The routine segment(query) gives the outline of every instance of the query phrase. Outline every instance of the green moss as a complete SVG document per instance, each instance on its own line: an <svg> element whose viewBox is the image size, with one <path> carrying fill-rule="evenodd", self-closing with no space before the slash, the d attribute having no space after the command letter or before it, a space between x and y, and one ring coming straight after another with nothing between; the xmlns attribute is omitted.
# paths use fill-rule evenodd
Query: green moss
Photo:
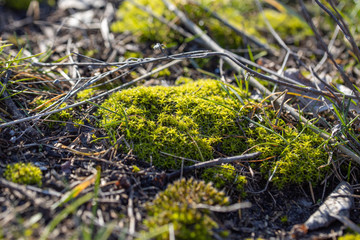
<svg viewBox="0 0 360 240"><path fill-rule="evenodd" d="M135 35L141 41L164 42L166 40L179 38L182 39L180 35L173 32L170 28L151 16L147 13L131 3L126 1L121 4L117 14L120 20L111 25L111 30L114 32L124 32L129 31ZM154 13L160 16L164 16L169 19L173 18L174 16L170 11L166 11L166 7L161 0L138 0L137 3L148 7L152 9Z"/></svg>
<svg viewBox="0 0 360 240"><path fill-rule="evenodd" d="M18 10L26 10L28 7L31 1L32 0L15 0L17 1L11 0L5 0L5 5L13 9Z"/></svg>
<svg viewBox="0 0 360 240"><path fill-rule="evenodd" d="M356 233L351 233L347 234L338 238L338 240L358 240L360 238L360 234Z"/></svg>
<svg viewBox="0 0 360 240"><path fill-rule="evenodd" d="M88 99L95 95L96 94L96 90L93 88L89 88L84 90L83 90L78 93L77 94L77 99L82 100L80 101Z"/></svg>
<svg viewBox="0 0 360 240"><path fill-rule="evenodd" d="M280 219L281 223L285 224L288 223L288 218L285 214L285 216L282 216Z"/></svg>
<svg viewBox="0 0 360 240"><path fill-rule="evenodd" d="M267 19L271 25L280 36L284 39L290 36L295 38L293 39L297 42L307 36L311 36L313 34L311 28L307 24L307 23L296 16L286 12L280 12L270 9L264 9L264 13ZM259 14L258 23L258 28L265 28L265 23L262 16Z"/></svg>
<svg viewBox="0 0 360 240"><path fill-rule="evenodd" d="M161 42L167 42L167 45L171 45L175 42L183 42L183 37L155 18L151 17L148 13L138 8L130 2L124 2L120 7L118 11L118 16L120 20L116 22L111 26L111 30L115 32L122 32L129 31L136 35L140 41ZM242 39L226 27L225 29L223 25L213 18L209 18L210 15L202 9L188 1L176 1L175 4L182 10L188 13L194 22L199 24L202 29L207 31L211 35L223 46L238 47ZM249 0L244 1L244 4L234 4L231 2L225 0L216 2L208 0L204 0L199 2L213 10L220 11L223 13L239 25L239 24L243 19L239 11L245 11L243 6L251 6ZM165 17L169 21L171 21L177 17L172 12L167 10L167 9L161 0L138 0L137 3L150 8L156 15Z"/></svg>
<svg viewBox="0 0 360 240"><path fill-rule="evenodd" d="M316 183L325 175L327 168L320 168L327 163L328 155L325 150L321 147L324 141L322 138L309 129L302 127L298 130L287 126L283 121L280 121L280 127L276 134L271 133L263 127L247 128L247 134L254 137L248 138L249 147L252 147L252 151L258 151L262 152L262 158L265 159L261 164L260 170L264 175L269 176L269 171L273 172L277 166L276 174L274 176L272 180L279 188L281 188L289 184L300 184L304 182L309 182Z"/></svg>
<svg viewBox="0 0 360 240"><path fill-rule="evenodd" d="M171 75L171 74L170 70L166 69L164 69L152 75L152 77L166 77Z"/></svg>
<svg viewBox="0 0 360 240"><path fill-rule="evenodd" d="M303 126L298 126L298 129L289 127L280 119L277 128L272 129L275 121L275 113L271 110L253 104L244 99L245 105L242 105L236 96L217 81L208 79L194 82L175 87L138 87L115 93L109 97L98 111L101 118L101 124L108 132L110 136L124 135L137 156L144 160L151 160L155 166L167 169L178 168L182 162L161 154L163 152L200 161L210 160L224 155L231 156L238 155L249 149L262 152L263 162L254 163L252 167L263 174L265 179L277 167L273 180L274 184L280 188L288 184L299 184L310 181L315 184L326 172L327 168L319 168L327 162L327 152L321 147L323 140L311 131ZM236 93L244 98L244 94L238 88L232 88ZM249 122L250 111L255 111L255 117ZM239 187L246 179L229 180L233 182L239 181ZM121 148L125 151L129 151L124 144ZM224 177L224 173L218 172L219 176Z"/></svg>
<svg viewBox="0 0 360 240"><path fill-rule="evenodd" d="M208 160L214 157L214 146L218 145L225 150L225 154L233 154L229 151L230 147L223 143L219 145L224 137L232 138L232 144L238 144L235 153L240 153L245 150L244 139L238 138L239 130L236 120L236 112L226 107L230 106L238 110L241 106L227 96L226 92L222 90L220 83L214 80L203 80L177 87L140 87L115 93L101 106L105 109L99 109L99 113L102 117L101 123L109 132L117 130L126 135L128 139L133 145L134 152L141 158L147 160L152 156L153 162L156 166L168 168L176 168L180 166L180 162L175 162L173 158L160 155L160 151L200 161Z"/></svg>
<svg viewBox="0 0 360 240"><path fill-rule="evenodd" d="M124 53L124 58L128 59L131 58L143 58L143 56L141 52L137 52L127 51Z"/></svg>
<svg viewBox="0 0 360 240"><path fill-rule="evenodd" d="M29 185L33 185L35 184L39 186L43 185L42 184L42 174L41 170L37 167L30 163L24 164L26 163L15 163L17 164L8 165L4 173L4 178L5 178L9 181L11 181L17 183Z"/></svg>
<svg viewBox="0 0 360 240"><path fill-rule="evenodd" d="M123 32L128 31L137 36L138 41L147 42L156 42L167 43L167 45L173 45L184 40L182 36L171 29L167 25L152 17L147 13L126 0L119 8L118 13L119 20L111 26L111 30L115 32ZM256 13L256 6L252 0L243 0L240 5L237 1L220 0L222 1L204 0L199 1L199 3L220 15L236 27L250 35L258 37L266 44L267 40L259 30L266 31L265 27L265 23L261 14ZM225 48L238 48L244 46L242 38L210 15L203 8L198 6L190 1L178 0L173 2L178 8L186 13L189 18L201 28L220 45ZM310 28L298 17L282 8L282 12L266 9L264 12L270 23L281 37L295 37L296 41L312 34ZM168 21L172 22L176 17L172 12L167 9L161 0L138 0L137 3L150 9L156 14L163 17Z"/></svg>
<svg viewBox="0 0 360 240"><path fill-rule="evenodd" d="M185 77L180 77L176 79L175 84L176 85L180 85L194 82L195 81L191 78Z"/></svg>
<svg viewBox="0 0 360 240"><path fill-rule="evenodd" d="M61 111L57 113L52 114L48 119L58 121L67 121L73 117L71 113L72 109L73 108L69 108L69 109ZM50 101L47 99L42 99L42 96L34 101L35 107L38 111L44 110L46 108L50 106L53 102L54 101ZM53 126L58 125L58 123L50 122L48 122L48 126L51 127L55 127ZM66 103L62 103L58 108L58 109L66 107L67 105ZM60 125L64 126L66 124L64 123Z"/></svg>
<svg viewBox="0 0 360 240"><path fill-rule="evenodd" d="M167 189L163 192L159 193L152 203L147 205L148 218L144 222L150 232L155 231L160 227L172 223L174 227L175 235L176 239L210 239L213 234L213 229L218 228L218 224L212 219L208 210L200 210L196 208L196 204L217 205L223 206L229 204L229 200L224 193L217 190L210 184L206 184L202 181L197 181L192 178L188 180L183 179L175 182L167 187ZM156 237L158 239L169 239L169 234L166 232Z"/></svg>
<svg viewBox="0 0 360 240"><path fill-rule="evenodd" d="M136 173L140 171L140 168L135 165L132 165L132 172Z"/></svg>
<svg viewBox="0 0 360 240"><path fill-rule="evenodd" d="M210 182L210 181L214 182L214 186L219 189L223 189L225 187L231 188L235 187L236 190L242 193L243 197L245 195L244 190L244 186L247 182L246 177L244 176L238 175L234 167L230 164L222 164L221 166L217 168L215 167L206 169L202 175L202 180L203 178L206 182Z"/></svg>

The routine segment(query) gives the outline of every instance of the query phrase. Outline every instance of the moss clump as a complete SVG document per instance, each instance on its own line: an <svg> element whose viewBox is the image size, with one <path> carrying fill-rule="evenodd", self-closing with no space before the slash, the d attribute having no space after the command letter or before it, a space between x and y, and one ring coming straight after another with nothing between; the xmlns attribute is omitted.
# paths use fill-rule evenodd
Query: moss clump
<svg viewBox="0 0 360 240"><path fill-rule="evenodd" d="M117 14L120 20L116 22L110 27L113 32L123 32L128 31L137 36L138 39L143 42L167 42L168 47L174 43L183 41L183 36L170 28L168 26L133 4L125 1L120 7ZM175 4L182 10L188 13L194 22L199 23L199 26L205 30L217 40L221 44L231 47L238 47L242 39L229 29L223 27L221 23L214 19L209 17L211 15L199 7L188 1L176 1ZM238 7L240 4L242 8L247 3L235 4L224 0L215 2L210 0L204 0L200 3L205 6L210 6L214 10L220 11L231 19L236 19L233 21L237 23L242 22L243 18L240 13L237 11L242 9ZM171 21L176 18L175 14L168 10L161 0L138 0L136 3L151 9L156 15L164 17L167 21ZM249 0L243 2L250 2Z"/></svg>
<svg viewBox="0 0 360 240"><path fill-rule="evenodd" d="M133 145L134 152L141 158L147 160L152 156L153 163L157 166L167 168L180 168L180 162L176 162L173 158L161 155L160 151L200 161L209 160L214 157L214 146L218 145L219 149L231 149L231 144L235 144L237 148L235 153L240 153L245 150L244 139L237 137L240 133L236 120L236 112L224 106L230 106L238 110L242 106L237 102L232 100L222 88L219 82L214 80L204 80L175 87L138 87L113 94L102 106L98 113L102 116L101 122L111 135L115 131L121 131ZM219 145L223 137L232 138L232 143ZM224 154L233 154L229 150Z"/></svg>
<svg viewBox="0 0 360 240"><path fill-rule="evenodd" d="M217 168L215 167L206 169L202 175L202 179L203 179L208 182L212 181L213 183L214 181L214 186L219 189L221 189L227 186L233 187L234 186L236 190L240 192L244 195L245 195L244 190L244 186L247 182L247 181L245 176L238 175L234 167L230 164L222 164L221 167Z"/></svg>
<svg viewBox="0 0 360 240"><path fill-rule="evenodd" d="M37 167L30 163L18 163L11 165L7 165L6 171L4 173L4 177L9 181L11 181L17 183L28 185L35 185L41 186L42 184L42 174L41 170Z"/></svg>
<svg viewBox="0 0 360 240"><path fill-rule="evenodd" d="M181 38L181 35L175 33L167 26L156 19L152 17L147 13L128 1L126 1L121 4L117 14L120 20L111 25L111 30L114 32L124 32L129 31L133 33L139 40L145 42L145 41L160 42L171 39ZM166 7L161 0L138 0L137 3L151 8L156 15L163 16L168 19L172 19L174 16L170 11L166 11Z"/></svg>
<svg viewBox="0 0 360 240"><path fill-rule="evenodd" d="M208 79L194 82L175 87L138 87L115 93L109 97L98 111L102 126L106 128L110 136L118 134L125 135L132 148L139 158L152 161L155 166L167 169L180 167L181 162L159 152L164 152L174 155L201 161L209 160L225 155L230 156L239 155L250 148L254 151L261 151L264 161L252 165L254 169L263 173L266 179L278 165L273 181L280 189L288 184L299 184L309 181L316 183L326 171L319 167L327 163L327 153L321 146L323 141L319 136L302 126L296 128L287 126L285 122L280 119L278 126L274 127L275 113L263 106L258 106L244 99L245 95L237 88L231 89L243 98L244 106L233 93L218 81ZM251 110L256 112L254 119L249 119ZM124 144L123 150L128 151Z"/></svg>
<svg viewBox="0 0 360 240"><path fill-rule="evenodd" d="M167 187L167 189L156 197L152 203L147 205L148 218L144 222L150 231L154 231L160 227L172 223L174 228L176 239L210 239L213 233L213 229L218 228L218 224L210 217L210 212L207 210L200 210L196 208L196 204L217 205L223 206L229 204L229 201L223 192L220 192L210 184L207 184L203 181L197 181L192 178L188 180L183 179L175 182ZM166 232L156 238L160 239L169 239L169 234Z"/></svg>
<svg viewBox="0 0 360 240"><path fill-rule="evenodd" d="M319 168L327 163L328 153L321 147L324 141L324 140L312 131L303 126L299 126L299 129L294 129L289 127L282 121L280 121L279 128L276 132L277 134L271 133L263 127L248 128L246 132L250 137L247 141L254 152L258 151L262 152L262 158L265 159L261 164L260 170L264 175L268 175L269 171L273 172L277 166L276 174L274 176L272 180L279 188L281 188L289 184L300 184L304 182L309 182L316 183L321 179L328 168Z"/></svg>
<svg viewBox="0 0 360 240"><path fill-rule="evenodd" d="M96 94L96 90L93 88L89 88L84 90L83 90L78 93L77 94L77 99L82 100L80 101L88 99L95 95Z"/></svg>
<svg viewBox="0 0 360 240"><path fill-rule="evenodd" d="M195 81L191 78L185 77L180 76L182 77L178 77L175 82L175 86L176 84L177 86L185 84L194 82Z"/></svg>
<svg viewBox="0 0 360 240"><path fill-rule="evenodd" d="M132 165L132 171L133 173L137 173L141 170L140 169L138 166L134 165Z"/></svg>
<svg viewBox="0 0 360 240"><path fill-rule="evenodd" d="M201 28L220 45L225 48L238 48L244 44L242 38L213 17L201 7L203 6L215 12L228 21L234 26L250 35L257 37L266 44L267 40L260 31L265 30L265 23L261 14L256 13L256 6L252 0L242 0L241 4L235 1L222 0L218 1L208 0L199 0L200 6L189 1L177 0L174 3L178 8L186 13L189 18ZM168 46L178 43L183 41L183 37L170 28L166 25L139 8L130 2L125 1L120 7L118 11L118 16L120 20L116 22L111 26L111 30L115 32L122 32L129 31L138 37L136 38L143 42L166 42ZM295 36L298 40L312 34L310 29L305 22L282 6L281 12L267 9L264 12L269 21L274 28L282 37ZM172 22L176 17L172 12L167 9L161 0L138 0L136 3L151 9L156 15L164 17L167 21Z"/></svg>

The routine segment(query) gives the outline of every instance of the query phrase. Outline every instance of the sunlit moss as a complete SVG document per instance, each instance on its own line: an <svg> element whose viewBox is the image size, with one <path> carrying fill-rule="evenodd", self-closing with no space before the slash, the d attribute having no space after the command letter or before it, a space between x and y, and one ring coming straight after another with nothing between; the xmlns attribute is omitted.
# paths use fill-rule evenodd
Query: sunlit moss
<svg viewBox="0 0 360 240"><path fill-rule="evenodd" d="M118 11L117 15L120 20L111 25L111 30L114 32L124 32L129 31L133 33L141 41L146 41L161 42L165 41L169 39L182 38L179 34L174 33L170 28L156 19L152 17L147 13L128 1L124 1L121 5ZM154 13L160 16L165 15L169 19L173 18L174 16L170 11L166 11L166 7L161 0L138 0L137 3L151 8Z"/></svg>
<svg viewBox="0 0 360 240"><path fill-rule="evenodd" d="M213 17L203 7L215 12L234 26L249 35L255 36L266 44L267 40L262 32L266 31L265 24L262 14L258 14L256 5L253 0L243 0L240 5L237 1L221 0L222 1L205 0L199 0L200 6L191 1L181 0L177 0L173 2L178 8L186 13L189 18L224 48L238 48L245 45L241 36L240 36ZM124 32L129 31L135 35L141 41L166 43L171 45L175 42L179 43L184 40L183 36L173 30L166 24L151 16L147 13L130 2L125 1L120 7L118 11L118 18L120 19L111 26L111 30L115 32ZM297 41L312 34L310 28L298 16L283 7L281 12L269 9L265 9L264 13L273 27L281 37L293 37ZM155 13L156 15L164 17L167 21L172 22L176 17L172 12L167 9L161 0L139 0L135 3L146 7Z"/></svg>
<svg viewBox="0 0 360 240"><path fill-rule="evenodd" d="M49 115L51 116L47 119L58 121L67 121L71 119L72 117L72 113L71 115L72 108L70 108L65 110ZM53 101L49 101L49 99L42 99L42 97L35 99L33 102L34 107L39 111L43 110L50 106L52 103L53 105ZM67 103L62 103L59 107L58 105L58 109L67 107ZM48 122L48 124L50 127L54 127L56 124L53 122ZM60 125L66 125L64 124L66 123L62 124Z"/></svg>
<svg viewBox="0 0 360 240"><path fill-rule="evenodd" d="M338 238L338 240L356 240L360 239L360 234L358 233L347 233L349 234L345 234L345 235Z"/></svg>
<svg viewBox="0 0 360 240"><path fill-rule="evenodd" d="M17 183L28 185L36 185L41 186L42 184L42 174L41 170L37 167L30 163L15 163L17 164L13 164L7 165L6 169L4 173L4 178L5 178L10 181Z"/></svg>
<svg viewBox="0 0 360 240"><path fill-rule="evenodd" d="M197 181L192 178L188 180L183 179L170 184L165 191L158 194L154 201L146 206L148 216L144 223L150 231L155 231L160 227L172 223L174 227L174 231L176 239L210 239L213 234L213 230L219 227L217 223L211 218L209 210L201 210L196 207L199 204L204 204L212 206L217 205L224 206L229 204L229 200L224 193L219 191L210 184L206 184L202 181ZM169 233L165 232L155 238L159 239L169 239ZM226 232L222 231L222 235L226 235Z"/></svg>
<svg viewBox="0 0 360 240"><path fill-rule="evenodd" d="M77 98L80 100L85 100L90 98L90 97L95 95L96 94L96 90L93 88L89 88L81 91L77 94Z"/></svg>
<svg viewBox="0 0 360 240"><path fill-rule="evenodd" d="M236 121L236 112L223 105L227 105L239 110L240 106L238 102L232 100L222 88L219 82L212 80L205 80L174 87L139 87L115 93L101 106L105 109L99 109L99 113L102 117L101 124L110 131L116 129L126 136L133 146L134 151L140 158L149 160L151 155L153 163L158 166L169 168L179 167L181 162L176 162L173 158L161 155L160 151L200 161L212 159L214 155L213 147L220 143L225 134L233 135L232 140L238 144L237 154L245 150L244 139L238 138L239 130ZM222 146L225 150L227 146Z"/></svg>
<svg viewBox="0 0 360 240"><path fill-rule="evenodd" d="M181 85L193 82L195 81L191 78L185 77L180 77L176 79L175 84L176 85Z"/></svg>
<svg viewBox="0 0 360 240"><path fill-rule="evenodd" d="M327 152L321 147L322 139L304 126L290 127L280 119L277 128L274 127L275 113L263 106L259 106L246 99L246 95L236 88L231 88L239 95L237 96L218 81L208 79L194 82L175 87L138 87L115 93L109 97L98 111L101 118L101 124L108 132L110 136L118 135L124 135L136 155L141 159L151 161L156 166L168 169L179 168L182 163L174 158L160 153L162 152L199 161L210 160L224 155L229 156L238 155L249 149L262 152L262 161L253 164L253 168L263 173L264 178L268 179L270 173L277 167L273 180L276 186L283 187L287 184L299 184L310 181L316 183L326 171L327 168L319 168L327 162ZM256 116L252 118L255 123L249 122L249 118L255 109ZM123 144L122 149L128 151L127 146ZM242 96L243 105L237 97ZM185 164L193 164L186 161Z"/></svg>
<svg viewBox="0 0 360 240"><path fill-rule="evenodd" d="M277 134L271 134L269 131L262 127L256 127L247 129L247 134L252 137L248 138L248 142L254 151L262 152L261 156L264 160L261 165L260 171L265 175L268 175L274 171L276 172L272 180L277 186L281 188L289 184L296 184L306 182L310 182L314 183L318 182L325 173L328 168L321 168L321 166L326 164L327 162L328 155L322 146L324 140L312 131L303 127L297 129L291 128L282 121L281 120L279 130L276 131Z"/></svg>

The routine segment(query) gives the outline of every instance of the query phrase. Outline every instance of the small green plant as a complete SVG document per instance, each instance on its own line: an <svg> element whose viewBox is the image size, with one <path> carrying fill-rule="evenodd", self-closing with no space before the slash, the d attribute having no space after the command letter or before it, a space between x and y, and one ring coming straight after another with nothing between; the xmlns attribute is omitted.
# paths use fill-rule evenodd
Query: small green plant
<svg viewBox="0 0 360 240"><path fill-rule="evenodd" d="M133 173L137 173L141 170L140 169L138 166L134 165L132 165L132 171Z"/></svg>
<svg viewBox="0 0 360 240"><path fill-rule="evenodd" d="M281 223L286 224L288 223L288 217L285 215L280 218Z"/></svg>
<svg viewBox="0 0 360 240"><path fill-rule="evenodd" d="M42 173L40 169L32 164L33 163L17 163L15 164L7 165L7 167L4 173L4 177L8 180L17 183L28 185L35 185L41 186L42 184Z"/></svg>
<svg viewBox="0 0 360 240"><path fill-rule="evenodd" d="M223 164L219 167L215 167L206 169L202 175L202 180L203 178L206 182L210 182L210 181L214 182L214 186L219 189L221 189L228 186L229 188L235 187L236 190L242 193L242 195L245 195L244 188L244 187L247 182L246 177L244 176L238 175L235 169L235 167L230 164Z"/></svg>
<svg viewBox="0 0 360 240"><path fill-rule="evenodd" d="M145 226L147 226L150 232L155 231L160 227L169 224L173 224L176 239L210 239L213 234L213 229L218 228L218 224L211 218L209 210L201 210L196 208L196 204L217 205L224 206L229 204L229 199L225 196L224 192L220 192L209 183L207 184L203 181L197 181L192 178L188 180L182 179L170 184L165 191L158 194L154 201L146 206L148 214L148 218L144 222ZM165 232L157 236L157 239L169 239L169 232Z"/></svg>

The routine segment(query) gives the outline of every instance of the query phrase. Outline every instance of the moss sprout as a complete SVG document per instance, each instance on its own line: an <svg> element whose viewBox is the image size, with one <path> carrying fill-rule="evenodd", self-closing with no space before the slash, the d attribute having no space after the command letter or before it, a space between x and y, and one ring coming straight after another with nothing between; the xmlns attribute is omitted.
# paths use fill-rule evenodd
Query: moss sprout
<svg viewBox="0 0 360 240"><path fill-rule="evenodd" d="M136 173L140 171L140 168L138 166L134 165L132 165L132 172Z"/></svg>
<svg viewBox="0 0 360 240"><path fill-rule="evenodd" d="M229 201L223 192L220 192L209 183L208 185L203 181L199 181L192 179L187 180L183 179L170 184L164 192L159 193L152 203L147 205L148 218L144 222L150 231L154 231L160 227L172 223L174 228L176 239L210 239L213 233L213 229L218 228L218 224L212 219L208 210L200 210L196 208L196 204L217 205L224 206L229 204ZM170 235L166 232L159 236L158 239L168 239Z"/></svg>
<svg viewBox="0 0 360 240"><path fill-rule="evenodd" d="M288 223L288 217L285 215L280 218L281 223L286 224Z"/></svg>
<svg viewBox="0 0 360 240"><path fill-rule="evenodd" d="M17 164L8 165L4 173L4 177L8 180L17 183L28 185L35 185L41 186L42 184L42 174L41 170L37 167L30 163L15 163Z"/></svg>

